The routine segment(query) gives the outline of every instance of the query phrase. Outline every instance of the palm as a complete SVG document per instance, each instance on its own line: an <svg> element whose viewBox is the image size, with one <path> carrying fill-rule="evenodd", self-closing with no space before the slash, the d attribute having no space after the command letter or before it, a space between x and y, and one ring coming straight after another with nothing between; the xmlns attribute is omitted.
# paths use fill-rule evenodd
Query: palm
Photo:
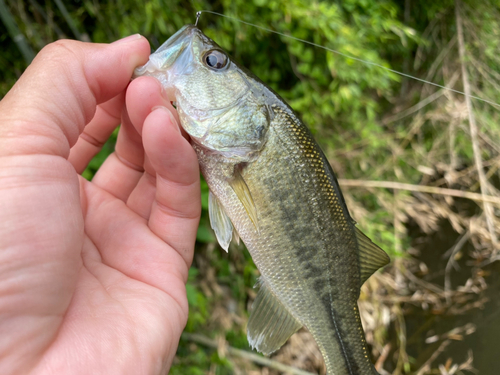
<svg viewBox="0 0 500 375"><path fill-rule="evenodd" d="M7 224L0 231L0 373L70 373L135 374L160 373L168 370L187 317L185 284L192 257L200 211L199 172L195 153L165 108L152 111L155 106L171 107L167 99L162 97L157 83L150 79L138 79L131 84L127 92L128 111L124 111L125 89L133 68L146 58L150 47L143 40L135 42L140 50L135 57L129 46L90 47L74 43L55 50L65 63L74 64L75 56L108 71L94 71L93 82L77 81L86 76L67 68L73 80L59 76L60 68L56 67L52 77L35 75L44 64L43 57L35 60L16 90L2 101L0 110L0 175L0 222ZM105 162L91 183L78 176L119 123L122 124L114 153ZM32 96L21 87L37 87L49 81L60 99ZM94 100L100 106L85 105L94 101L80 93L90 92L87 86L99 91ZM75 128L80 130L76 145ZM81 122L85 118L92 118L88 124ZM74 144L68 157L68 144ZM131 55L127 61L122 55L126 53Z"/></svg>
<svg viewBox="0 0 500 375"><path fill-rule="evenodd" d="M179 337L187 317L187 308L183 290L185 280L180 276L188 269L184 261L175 258L176 252L151 232L145 220L133 212L120 201L99 188L87 186L89 202L96 202L109 213L99 212L99 207L94 203L89 203L87 209L89 213L94 211L99 220L85 220L86 231L82 254L83 265L79 270L72 300L64 317L59 333L46 358L47 363L56 365L67 361L94 364L94 369L86 367L86 373L151 373L163 368L162 360L171 361ZM148 255L155 257L160 253L168 254L183 264L179 273L169 274L159 265L148 266ZM162 285L152 285L148 283L148 274L155 272L154 267L165 275L151 275L151 284L156 276ZM80 354L64 358L59 355L62 348L68 353ZM103 343L98 346L88 345L92 343ZM101 249L95 244L104 244ZM165 353L171 353L165 360Z"/></svg>

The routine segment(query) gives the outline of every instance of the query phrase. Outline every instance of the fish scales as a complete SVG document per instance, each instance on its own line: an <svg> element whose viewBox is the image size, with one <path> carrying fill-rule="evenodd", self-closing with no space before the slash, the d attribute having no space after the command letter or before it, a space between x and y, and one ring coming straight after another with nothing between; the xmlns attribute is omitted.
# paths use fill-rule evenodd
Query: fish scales
<svg viewBox="0 0 500 375"><path fill-rule="evenodd" d="M330 360L327 367L332 374L370 374L372 369L357 308L360 281L358 261L354 250L356 246L353 225L342 199L334 188L335 178L324 155L306 127L298 119L279 108L273 108L275 117L271 124L269 138L258 159L243 169L242 174L252 194L255 204L258 208L259 232L255 229L233 190L227 183L227 176L233 166L204 153L202 148L196 147L202 172L213 192L224 204L228 214L248 249L256 265L272 289L287 306L292 313L313 335L326 359ZM317 311L310 315L312 306L322 306L320 319ZM338 353L338 356L328 357L324 353ZM346 251L350 256L340 255L338 251ZM332 331L324 329L329 325ZM326 263L328 272L324 273Z"/></svg>
<svg viewBox="0 0 500 375"><path fill-rule="evenodd" d="M331 166L309 131L281 98L257 79L234 64L216 44L193 26L187 26L179 31L152 55L148 64L136 70L136 75L150 75L157 78L165 88L173 90L182 126L189 133L204 176L210 189L210 220L221 246L227 249L234 233L243 240L261 274L260 287L248 325L248 335L250 344L266 354L276 350L302 325L311 332L325 360L328 375L364 375L377 374L370 360L357 306L360 286L375 270L388 262L387 255L357 229L349 213Z"/></svg>

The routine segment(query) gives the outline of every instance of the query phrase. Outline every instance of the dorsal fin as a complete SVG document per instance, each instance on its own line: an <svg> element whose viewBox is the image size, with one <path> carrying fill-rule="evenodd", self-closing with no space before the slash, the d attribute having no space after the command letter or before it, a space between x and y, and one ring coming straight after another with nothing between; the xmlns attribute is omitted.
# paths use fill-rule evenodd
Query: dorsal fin
<svg viewBox="0 0 500 375"><path fill-rule="evenodd" d="M389 256L379 247L375 244L363 233L356 227L355 231L358 245L359 255L361 285L378 269L386 265L390 262Z"/></svg>
<svg viewBox="0 0 500 375"><path fill-rule="evenodd" d="M241 175L240 171L235 171L234 176L229 183L233 190L244 207L251 220L255 227L258 233L258 224L257 211L250 191L245 181Z"/></svg>
<svg viewBox="0 0 500 375"><path fill-rule="evenodd" d="M264 354L268 355L279 349L288 339L292 335L303 326L291 315L283 304L278 299L261 278L257 284L261 286L253 305L247 328L248 343L255 349Z"/></svg>

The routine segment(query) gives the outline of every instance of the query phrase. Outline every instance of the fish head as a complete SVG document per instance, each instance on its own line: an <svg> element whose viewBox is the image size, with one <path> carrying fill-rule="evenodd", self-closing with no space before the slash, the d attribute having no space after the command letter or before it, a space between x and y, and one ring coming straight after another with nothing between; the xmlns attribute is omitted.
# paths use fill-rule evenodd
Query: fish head
<svg viewBox="0 0 500 375"><path fill-rule="evenodd" d="M264 145L269 124L272 118L272 111L259 83L230 59L225 51L193 25L186 25L172 36L156 51L151 55L148 62L135 70L134 76L151 76L157 78L178 111L182 126L190 136L192 140L207 149L238 161L247 161L255 157Z"/></svg>

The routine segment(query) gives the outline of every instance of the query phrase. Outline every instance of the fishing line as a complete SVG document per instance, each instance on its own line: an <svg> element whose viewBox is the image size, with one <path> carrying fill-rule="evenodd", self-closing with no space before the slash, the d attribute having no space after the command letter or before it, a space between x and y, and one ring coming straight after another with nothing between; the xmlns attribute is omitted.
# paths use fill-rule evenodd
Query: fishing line
<svg viewBox="0 0 500 375"><path fill-rule="evenodd" d="M471 98L488 103L498 108L500 104L493 101L472 95L468 95L461 91L429 81L389 68L377 63L361 59L321 45L302 39L292 36L267 28L232 17L216 12L207 10L197 11L195 26L197 26L200 17L202 13L208 13L220 16L257 28L267 32L273 33L311 45L350 59L380 68L393 73L428 84L465 96L469 96Z"/></svg>

